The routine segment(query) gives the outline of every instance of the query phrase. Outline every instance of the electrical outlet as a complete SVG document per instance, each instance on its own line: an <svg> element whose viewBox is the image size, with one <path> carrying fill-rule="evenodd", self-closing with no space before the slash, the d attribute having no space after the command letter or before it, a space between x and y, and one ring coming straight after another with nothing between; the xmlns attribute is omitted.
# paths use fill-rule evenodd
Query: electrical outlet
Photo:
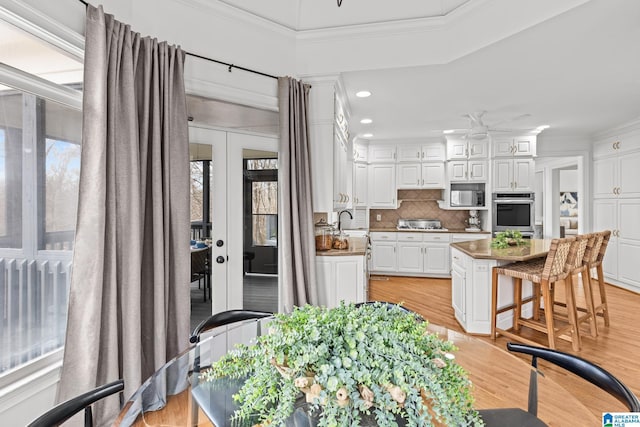
<svg viewBox="0 0 640 427"><path fill-rule="evenodd" d="M377 214L376 217L376 221L381 221L381 214Z"/></svg>

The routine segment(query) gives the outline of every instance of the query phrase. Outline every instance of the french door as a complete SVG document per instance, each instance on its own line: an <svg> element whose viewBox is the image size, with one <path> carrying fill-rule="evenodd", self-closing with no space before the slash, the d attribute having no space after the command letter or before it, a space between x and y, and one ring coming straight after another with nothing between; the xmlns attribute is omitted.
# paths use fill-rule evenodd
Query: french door
<svg viewBox="0 0 640 427"><path fill-rule="evenodd" d="M245 247L245 241L251 241L249 233L254 234L254 223L251 215L245 214L252 209L244 205L251 202L251 197L246 192L252 188L246 185L245 172L247 159L277 158L277 138L225 131L201 127L191 126L189 132L191 145L197 144L200 149L210 150L211 170L210 201L211 205L212 275L212 313L233 309L260 309L276 311L279 306L279 288L277 274L263 275L250 274L249 265L257 256ZM256 300L264 302L265 298L269 301L267 306L255 306ZM273 246L273 230L268 244ZM274 238L277 243L277 230ZM268 282L268 286L260 285Z"/></svg>

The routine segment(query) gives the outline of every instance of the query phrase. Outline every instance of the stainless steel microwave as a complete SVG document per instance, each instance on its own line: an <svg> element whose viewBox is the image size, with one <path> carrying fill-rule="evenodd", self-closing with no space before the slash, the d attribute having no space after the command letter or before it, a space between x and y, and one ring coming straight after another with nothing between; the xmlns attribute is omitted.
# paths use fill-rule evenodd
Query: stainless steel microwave
<svg viewBox="0 0 640 427"><path fill-rule="evenodd" d="M450 205L457 207L485 207L485 202L484 191L478 190L451 190L450 195Z"/></svg>

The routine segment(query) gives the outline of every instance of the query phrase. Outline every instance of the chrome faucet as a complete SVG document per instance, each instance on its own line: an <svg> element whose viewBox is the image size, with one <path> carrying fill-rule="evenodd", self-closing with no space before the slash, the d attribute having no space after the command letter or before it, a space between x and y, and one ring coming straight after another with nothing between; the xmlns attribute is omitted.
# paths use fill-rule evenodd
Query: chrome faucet
<svg viewBox="0 0 640 427"><path fill-rule="evenodd" d="M353 220L353 216L351 212L348 210L343 210L338 213L338 230L341 231L341 216L343 213L347 213L349 216L351 220Z"/></svg>

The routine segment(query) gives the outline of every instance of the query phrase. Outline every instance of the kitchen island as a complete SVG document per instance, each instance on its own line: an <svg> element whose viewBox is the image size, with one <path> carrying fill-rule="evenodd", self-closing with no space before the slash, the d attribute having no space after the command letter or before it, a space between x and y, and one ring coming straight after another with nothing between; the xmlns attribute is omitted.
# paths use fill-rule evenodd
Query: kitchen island
<svg viewBox="0 0 640 427"><path fill-rule="evenodd" d="M491 327L491 315L492 267L519 261L525 261L546 256L552 240L544 239L530 239L520 246L511 246L507 248L501 249L491 247L492 239L476 240L451 243L451 252L452 302L455 318L467 333L475 334L490 335ZM504 307L513 304L513 289L510 278L500 275L498 285L498 307ZM497 324L500 328L507 329L512 325L513 310L498 314ZM523 296L530 296L532 292L531 282L523 281ZM523 316L530 316L532 312L530 303L523 306Z"/></svg>

